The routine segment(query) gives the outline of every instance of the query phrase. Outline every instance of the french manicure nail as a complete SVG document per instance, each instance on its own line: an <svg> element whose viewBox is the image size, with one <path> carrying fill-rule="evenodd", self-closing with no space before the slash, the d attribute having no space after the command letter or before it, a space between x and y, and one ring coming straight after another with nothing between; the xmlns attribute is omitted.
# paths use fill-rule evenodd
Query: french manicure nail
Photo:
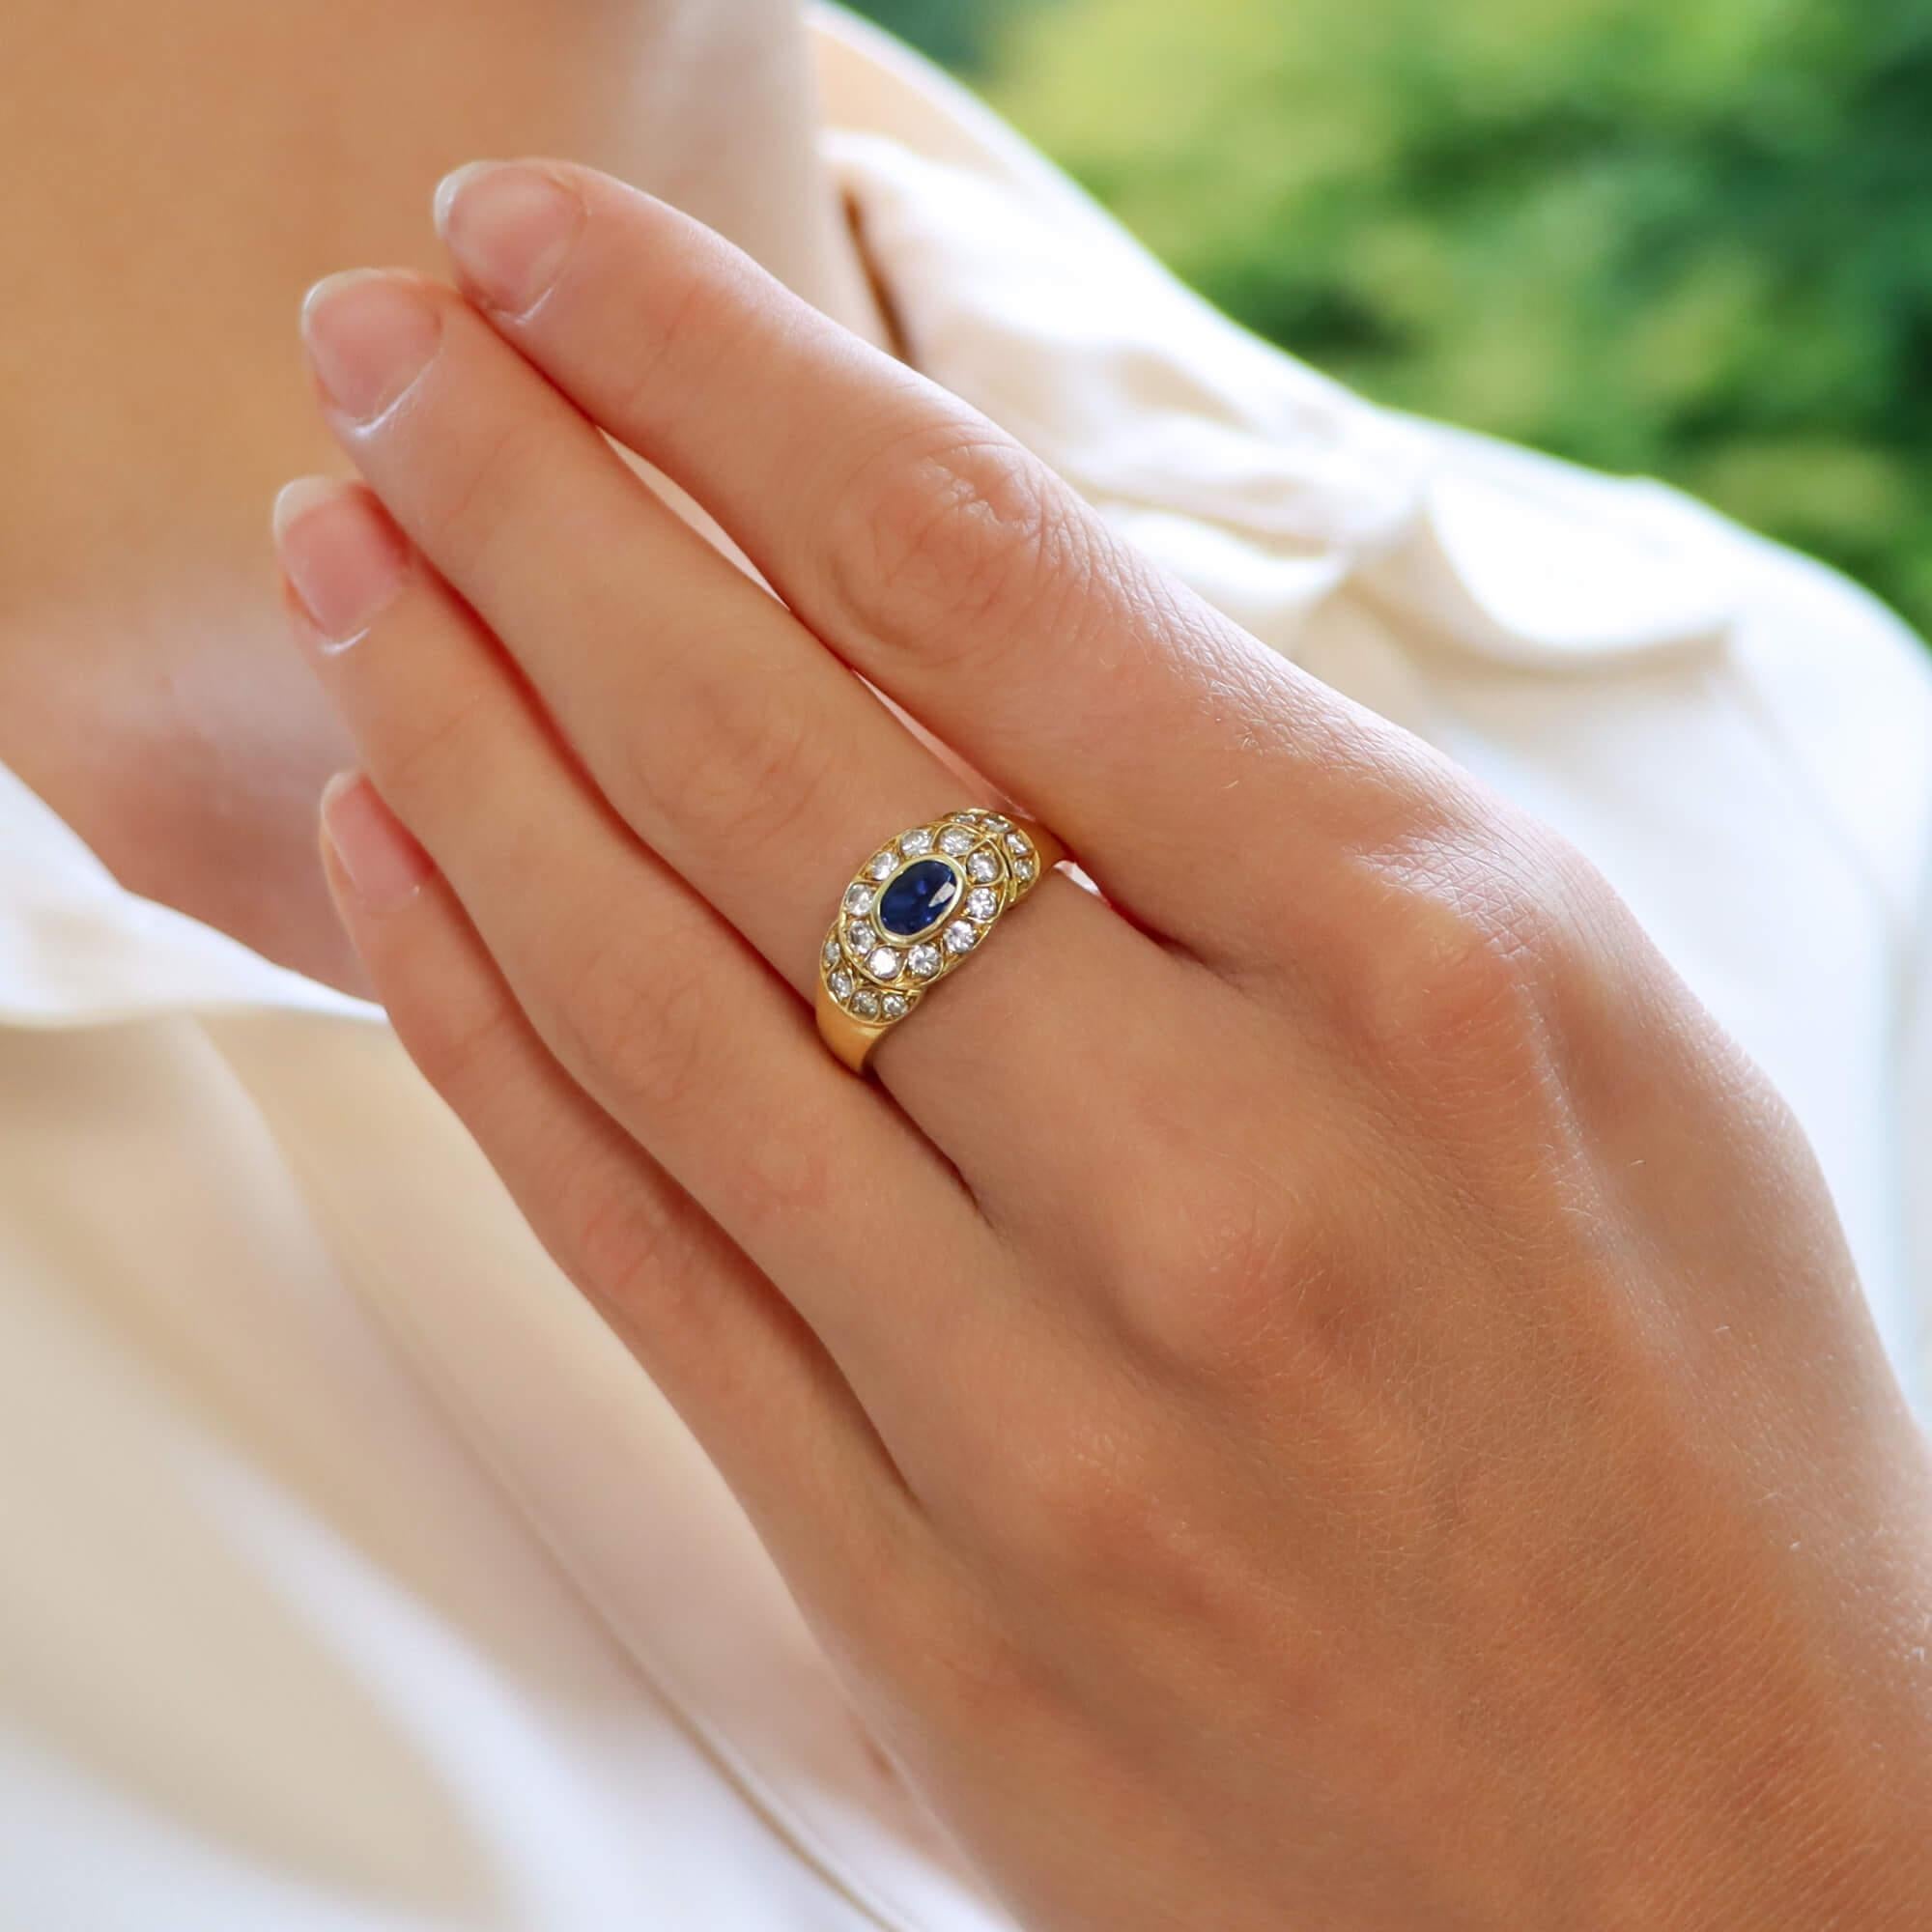
<svg viewBox="0 0 1932 1932"><path fill-rule="evenodd" d="M529 164L478 161L455 170L440 184L435 200L436 222L467 287L485 305L513 318L528 314L555 284L586 215L579 195L547 170Z"/></svg>
<svg viewBox="0 0 1932 1932"><path fill-rule="evenodd" d="M360 903L378 914L393 910L414 895L434 870L433 862L381 798L365 775L352 771L335 775L322 792L321 814L324 832Z"/></svg>
<svg viewBox="0 0 1932 1932"><path fill-rule="evenodd" d="M433 357L440 339L440 315L421 288L409 277L380 270L356 270L328 276L310 289L302 309L302 334L316 377L332 407L353 423L365 425L382 417L409 388Z"/></svg>
<svg viewBox="0 0 1932 1932"><path fill-rule="evenodd" d="M351 484L311 476L288 484L276 497L273 515L274 539L281 566L327 650L340 649L363 634L401 587L408 566L408 551L400 534L364 492Z"/></svg>

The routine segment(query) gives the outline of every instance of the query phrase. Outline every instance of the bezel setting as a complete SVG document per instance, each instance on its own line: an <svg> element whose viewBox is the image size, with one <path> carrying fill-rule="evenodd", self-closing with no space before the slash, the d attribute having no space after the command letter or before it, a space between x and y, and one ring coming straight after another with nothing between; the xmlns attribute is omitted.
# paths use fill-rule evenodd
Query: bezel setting
<svg viewBox="0 0 1932 1932"><path fill-rule="evenodd" d="M878 887L870 923L879 931L881 943L904 947L929 937L933 930L944 923L972 889L963 866L957 858L942 852L925 851L906 858ZM916 869L935 866L944 867L952 879L953 891L944 907L923 925L908 933L886 925L880 910L893 887L901 876Z"/></svg>
<svg viewBox="0 0 1932 1932"><path fill-rule="evenodd" d="M1015 903L1037 886L1041 868L1033 839L1011 817L969 808L914 828L869 854L848 883L821 952L820 982L835 1004L870 1032L881 1033L909 1016L931 986L973 956ZM937 864L952 874L953 889L925 926L906 934L886 925L881 914L890 890L902 873Z"/></svg>

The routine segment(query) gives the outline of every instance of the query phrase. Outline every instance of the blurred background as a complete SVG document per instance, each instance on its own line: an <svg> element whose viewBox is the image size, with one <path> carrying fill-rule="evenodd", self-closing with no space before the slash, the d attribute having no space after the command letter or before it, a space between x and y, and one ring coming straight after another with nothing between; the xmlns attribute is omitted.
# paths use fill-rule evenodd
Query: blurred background
<svg viewBox="0 0 1932 1932"><path fill-rule="evenodd" d="M858 9L951 67L1096 194L1184 278L1239 320L1370 396L1605 469L1662 476L1858 577L1932 633L1932 0L858 0Z"/></svg>

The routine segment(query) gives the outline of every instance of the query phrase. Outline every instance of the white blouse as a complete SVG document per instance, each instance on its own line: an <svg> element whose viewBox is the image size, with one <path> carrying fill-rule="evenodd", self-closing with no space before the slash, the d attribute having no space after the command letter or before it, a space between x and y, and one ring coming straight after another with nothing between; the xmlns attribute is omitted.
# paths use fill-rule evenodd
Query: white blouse
<svg viewBox="0 0 1932 1932"><path fill-rule="evenodd" d="M863 1734L729 1495L652 1385L541 1254L464 1133L412 1071L377 1010L277 968L208 927L127 893L37 797L0 769L0 1922L46 1932L421 1932L452 1927L777 1932L981 1932L1008 1923ZM971 98L871 31L828 12L816 21L831 150L917 362L1027 440L1132 537L1274 647L1446 750L1570 836L1603 866L1691 984L1783 1087L1821 1152L1891 1358L1922 1403L1932 1265L1932 659L1872 600L1652 483L1612 481L1372 408L1213 315Z"/></svg>

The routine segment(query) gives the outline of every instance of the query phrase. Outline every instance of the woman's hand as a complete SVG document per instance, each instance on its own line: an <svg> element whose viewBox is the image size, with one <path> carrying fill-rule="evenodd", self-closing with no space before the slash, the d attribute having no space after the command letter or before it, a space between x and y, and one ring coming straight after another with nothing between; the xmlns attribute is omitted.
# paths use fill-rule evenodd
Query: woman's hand
<svg viewBox="0 0 1932 1932"><path fill-rule="evenodd" d="M306 316L325 409L370 488L302 485L279 519L297 625L368 767L327 802L327 858L346 922L408 1047L481 1143L561 1264L630 1341L730 1478L881 1737L1032 1928L1880 1926L1932 1916L1932 1489L1811 1159L1785 1111L1579 858L1429 750L1280 662L1137 558L1041 467L970 410L821 321L706 231L605 179L553 164L467 175L445 215L467 299L400 275L326 283ZM902 828L984 798L862 678L1067 841L1105 897L1055 874L850 1077L813 1036L820 942L852 868ZM656 464L729 532L782 604L664 506L595 427Z"/></svg>

